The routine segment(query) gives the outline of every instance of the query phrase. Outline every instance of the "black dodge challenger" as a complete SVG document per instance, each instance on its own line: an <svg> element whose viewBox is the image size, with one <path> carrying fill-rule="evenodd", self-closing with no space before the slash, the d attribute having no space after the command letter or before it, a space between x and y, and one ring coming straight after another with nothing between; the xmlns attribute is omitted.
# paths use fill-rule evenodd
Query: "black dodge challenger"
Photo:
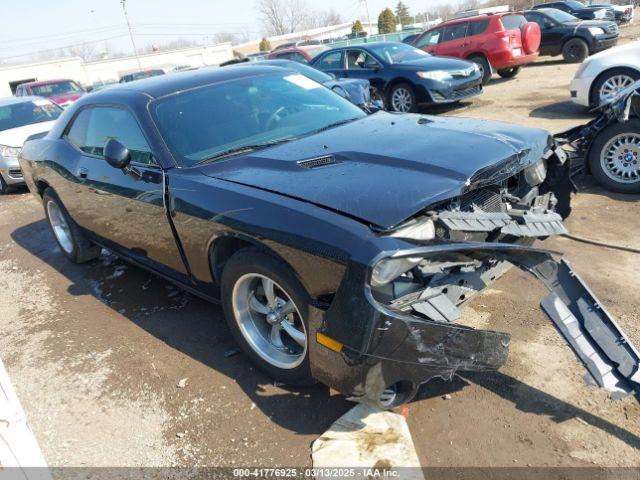
<svg viewBox="0 0 640 480"><path fill-rule="evenodd" d="M533 274L551 290L541 305L598 384L618 395L639 391L638 353L596 298L567 264L549 252L531 247L534 239L563 233L572 188L566 157L545 131L482 121L380 112L369 115L325 87L304 76L277 67L255 65L203 70L143 80L87 95L65 111L48 135L31 138L22 149L20 161L29 190L41 200L58 246L72 262L85 262L98 257L102 246L198 295L221 304L231 331L248 356L267 373L290 385L320 381L358 400L390 408L412 398L419 385L435 377L449 378L458 370L491 370L505 364L510 335L466 326L462 306L513 264Z"/></svg>

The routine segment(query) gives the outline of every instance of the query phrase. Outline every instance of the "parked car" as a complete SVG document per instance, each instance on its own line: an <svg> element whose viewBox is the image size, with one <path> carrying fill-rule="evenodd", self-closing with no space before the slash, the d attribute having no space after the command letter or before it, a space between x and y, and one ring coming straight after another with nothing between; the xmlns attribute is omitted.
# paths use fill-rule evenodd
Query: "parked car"
<svg viewBox="0 0 640 480"><path fill-rule="evenodd" d="M565 61L573 63L582 62L587 56L612 47L617 44L619 35L618 27L615 22L604 20L596 20L584 21L560 10L554 9L539 9L524 12L526 19L539 25L541 30L540 55L556 56L562 54Z"/></svg>
<svg viewBox="0 0 640 480"><path fill-rule="evenodd" d="M405 37L402 39L402 43L404 43L412 45L414 40L421 34L419 33L413 33L415 34L410 34Z"/></svg>
<svg viewBox="0 0 640 480"><path fill-rule="evenodd" d="M584 170L592 175L604 188L621 193L640 193L640 79L630 84L605 100L597 109L597 117L588 123L556 135L556 140L567 148L573 164L578 166L574 171Z"/></svg>
<svg viewBox="0 0 640 480"><path fill-rule="evenodd" d="M586 107L594 108L613 97L622 89L627 87L640 78L640 41L636 41L617 46L604 52L599 53L584 60L576 72L570 86L570 94L573 102Z"/></svg>
<svg viewBox="0 0 640 480"><path fill-rule="evenodd" d="M310 46L300 46L278 50L273 51L264 57L267 59L276 59L296 61L302 63L308 63L316 56L325 51L329 48L323 45L312 45Z"/></svg>
<svg viewBox="0 0 640 480"><path fill-rule="evenodd" d="M62 112L61 108L50 100L40 97L9 97L0 100L0 194L7 193L17 186L24 185L23 175L18 162L18 154L24 142L31 135L47 131Z"/></svg>
<svg viewBox="0 0 640 480"><path fill-rule="evenodd" d="M482 74L475 64L458 59L434 57L412 46L397 42L373 42L365 44L336 48L319 55L309 64L318 69L332 74L339 78L355 78L368 80L374 90L375 96L379 96L385 100L387 109L399 112L415 112L420 104L439 104L456 102L482 94Z"/></svg>
<svg viewBox="0 0 640 480"><path fill-rule="evenodd" d="M495 370L506 362L510 335L467 326L461 310L466 302L506 270L508 261L537 276L552 293L541 304L555 326L585 362L594 381L619 395L640 390L637 375L639 354L600 302L566 263L555 259L552 253L528 246L537 238L565 232L561 215L568 215L571 187L563 154L546 131L481 120L365 112L308 78L280 68L258 65L211 69L117 86L85 97L67 111L45 137L25 142L19 159L31 192L42 201L48 223L61 251L74 263L97 258L103 246L207 300L221 302L231 332L248 357L276 380L295 386L320 381L353 398L388 408L410 400L421 384L433 378L451 378L458 370Z"/></svg>
<svg viewBox="0 0 640 480"><path fill-rule="evenodd" d="M369 81L362 79L337 79L336 77L316 69L309 65L289 60L263 60L260 65L270 65L289 69L297 72L334 91L364 110L369 111L380 109L381 105L374 105L371 98ZM246 65L252 64L245 61L240 63Z"/></svg>
<svg viewBox="0 0 640 480"><path fill-rule="evenodd" d="M604 4L590 4L589 6L593 7L606 8L613 8L614 14L614 18L615 22L619 24L631 21L632 16L633 8L632 6L626 6L620 9L619 6Z"/></svg>
<svg viewBox="0 0 640 480"><path fill-rule="evenodd" d="M54 102L63 108L65 108L87 93L79 84L72 80L68 79L59 79L57 80L52 80L23 83L16 88L16 97L35 96L44 97Z"/></svg>
<svg viewBox="0 0 640 480"><path fill-rule="evenodd" d="M148 70L139 71L126 74L122 75L119 80L119 83L126 83L142 79L157 76L164 75L167 73L162 69L146 69Z"/></svg>
<svg viewBox="0 0 640 480"><path fill-rule="evenodd" d="M277 46L272 50L273 52L285 49L289 49L294 48L301 46L317 46L322 44L320 40L311 39L302 40L293 42L289 42L281 44Z"/></svg>
<svg viewBox="0 0 640 480"><path fill-rule="evenodd" d="M537 24L527 21L521 13L498 13L496 14L461 18L442 23L426 31L412 42L414 46L434 55L455 57L466 59L478 64L483 75L483 83L487 84L495 70L503 78L512 78L519 72L521 67L535 61L539 55L540 30Z"/></svg>
<svg viewBox="0 0 640 480"><path fill-rule="evenodd" d="M576 0L567 0L565 1L549 2L536 5L531 8L534 9L557 9L583 20L615 20L615 10L610 6L605 7L595 6L588 6Z"/></svg>

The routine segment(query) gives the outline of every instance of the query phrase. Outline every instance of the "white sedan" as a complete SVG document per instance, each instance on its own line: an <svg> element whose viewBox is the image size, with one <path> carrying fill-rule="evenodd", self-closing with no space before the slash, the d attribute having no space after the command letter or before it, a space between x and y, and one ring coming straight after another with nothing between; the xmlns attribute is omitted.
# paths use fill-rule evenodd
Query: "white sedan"
<svg viewBox="0 0 640 480"><path fill-rule="evenodd" d="M585 59L578 69L570 85L570 90L572 101L580 105L593 108L615 95L618 91L630 85L640 78L640 41L636 41L618 46L596 54Z"/></svg>
<svg viewBox="0 0 640 480"><path fill-rule="evenodd" d="M8 192L15 187L24 184L23 176L17 158L23 144L29 136L40 133L47 132L63 110L58 106L46 98L26 96L28 97L11 97L0 99L0 195Z"/></svg>

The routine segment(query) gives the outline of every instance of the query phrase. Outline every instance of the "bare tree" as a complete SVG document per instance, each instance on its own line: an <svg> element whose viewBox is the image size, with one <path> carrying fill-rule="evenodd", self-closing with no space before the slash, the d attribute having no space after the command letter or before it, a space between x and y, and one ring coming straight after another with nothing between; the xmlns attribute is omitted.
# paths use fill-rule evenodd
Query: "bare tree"
<svg viewBox="0 0 640 480"><path fill-rule="evenodd" d="M72 46L67 48L68 54L70 56L75 56L79 57L86 62L97 58L97 49L95 43L83 43L78 45Z"/></svg>
<svg viewBox="0 0 640 480"><path fill-rule="evenodd" d="M307 29L343 23L343 19L339 13L333 9L321 11L315 11L310 8L304 0L258 0L257 5L258 10L267 33L272 36L282 35Z"/></svg>

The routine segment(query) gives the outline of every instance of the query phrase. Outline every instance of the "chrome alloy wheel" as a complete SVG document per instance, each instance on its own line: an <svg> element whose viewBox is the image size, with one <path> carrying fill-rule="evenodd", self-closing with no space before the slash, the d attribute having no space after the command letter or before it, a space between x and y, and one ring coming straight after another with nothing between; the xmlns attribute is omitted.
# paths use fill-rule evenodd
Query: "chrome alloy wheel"
<svg viewBox="0 0 640 480"><path fill-rule="evenodd" d="M411 92L407 88L403 87L399 87L393 91L391 101L392 107L394 111L405 113L410 112L413 102Z"/></svg>
<svg viewBox="0 0 640 480"><path fill-rule="evenodd" d="M605 81L602 85L600 89L599 96L600 104L612 98L621 90L635 82L630 76L622 74L618 74L611 77Z"/></svg>
<svg viewBox="0 0 640 480"><path fill-rule="evenodd" d="M53 232L61 247L67 254L71 254L73 250L73 243L70 229L66 219L59 206L53 201L49 200L46 206L49 219Z"/></svg>
<svg viewBox="0 0 640 480"><path fill-rule="evenodd" d="M297 307L287 292L270 278L260 274L248 273L239 278L235 284L232 293L232 302L234 318L246 341L257 354L271 365L283 369L292 369L298 366L304 361L307 350L307 335L304 323Z"/></svg>
<svg viewBox="0 0 640 480"><path fill-rule="evenodd" d="M635 183L640 181L640 134L636 133L625 133L615 136L609 140L602 150L600 157L601 166L606 175L615 181L621 183Z"/></svg>

